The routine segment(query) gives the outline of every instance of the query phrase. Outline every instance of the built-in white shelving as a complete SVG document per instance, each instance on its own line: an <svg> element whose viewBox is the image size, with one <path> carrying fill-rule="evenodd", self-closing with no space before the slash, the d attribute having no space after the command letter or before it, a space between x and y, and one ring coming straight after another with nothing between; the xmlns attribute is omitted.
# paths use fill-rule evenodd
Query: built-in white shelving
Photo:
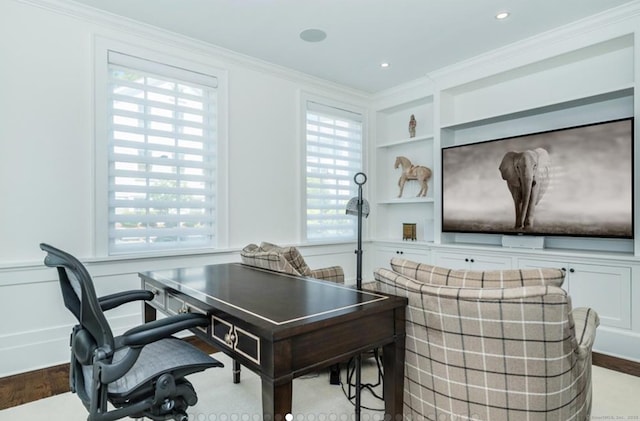
<svg viewBox="0 0 640 421"><path fill-rule="evenodd" d="M395 205L410 204L433 203L435 199L426 197L416 197L414 198L400 198L385 200L378 201L377 203L383 205Z"/></svg>
<svg viewBox="0 0 640 421"><path fill-rule="evenodd" d="M434 169L434 147L435 143L434 126L434 104L432 95L418 95L383 108L376 111L376 141L374 151L375 172L376 222L375 237L393 241L402 239L402 223L416 223L417 240L423 241L428 227L432 231L434 196L433 186L436 181ZM417 197L421 187L418 181L410 180L405 183L402 197L398 197L399 191L398 183L403 169L394 165L398 156L403 156L410 160L413 165L426 166L432 170L432 176L428 183L429 187L426 197ZM415 137L409 137L408 123L411 115L415 116L417 123Z"/></svg>
<svg viewBox="0 0 640 421"><path fill-rule="evenodd" d="M411 138L408 138L390 142L377 145L377 148L390 148L398 146L407 145L419 142L430 140L434 138L434 134L419 136Z"/></svg>

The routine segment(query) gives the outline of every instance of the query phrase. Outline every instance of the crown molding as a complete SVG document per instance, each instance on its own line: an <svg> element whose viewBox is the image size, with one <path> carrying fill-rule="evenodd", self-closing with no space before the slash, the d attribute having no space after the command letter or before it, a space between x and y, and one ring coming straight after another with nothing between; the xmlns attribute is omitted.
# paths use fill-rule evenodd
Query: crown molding
<svg viewBox="0 0 640 421"><path fill-rule="evenodd" d="M632 2L582 19L567 25L535 35L531 37L430 72L417 79L374 93L372 99L376 104L375 108L380 109L391 106L395 103L407 102L409 97L427 96L440 90L470 82L500 73L505 70L525 65L576 49L576 44L568 45L576 38L609 27L617 27L617 31L610 35L610 39L634 32L636 25L631 21L640 15L640 0ZM577 48L594 44L588 41ZM532 50L538 52L542 58L532 54ZM595 43L606 40L601 39Z"/></svg>
<svg viewBox="0 0 640 421"><path fill-rule="evenodd" d="M374 93L372 97L374 104L374 108L379 109L383 109L391 107L399 103L405 103L417 99L433 96L436 91L436 84L433 78L431 78L429 74L399 85Z"/></svg>
<svg viewBox="0 0 640 421"><path fill-rule="evenodd" d="M97 9L69 0L12 0L16 2L40 8L61 15L102 26L115 31L132 35L198 54L210 56L217 60L221 60L275 76L294 82L311 84L321 88L334 90L357 97L361 100L369 101L372 95L371 93L312 76L286 67L277 65L212 44L179 34L148 24Z"/></svg>
<svg viewBox="0 0 640 421"><path fill-rule="evenodd" d="M500 73L505 69L512 69L571 51L636 32L638 25L635 21L640 17L640 0L636 1L610 9L563 26L533 36L528 38L431 72L427 76L438 83L441 89L470 82ZM465 79L465 74L474 76Z"/></svg>

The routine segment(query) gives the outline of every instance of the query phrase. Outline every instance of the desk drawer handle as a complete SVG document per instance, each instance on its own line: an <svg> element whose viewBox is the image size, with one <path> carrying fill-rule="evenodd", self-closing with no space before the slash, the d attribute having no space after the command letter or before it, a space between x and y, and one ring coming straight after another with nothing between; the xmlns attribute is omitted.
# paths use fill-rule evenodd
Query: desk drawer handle
<svg viewBox="0 0 640 421"><path fill-rule="evenodd" d="M231 347L233 347L236 340L236 337L234 332L230 332L230 333L225 334L224 340L227 345Z"/></svg>
<svg viewBox="0 0 640 421"><path fill-rule="evenodd" d="M190 313L190 308L185 305L183 305L183 307L179 309L178 313L181 314Z"/></svg>

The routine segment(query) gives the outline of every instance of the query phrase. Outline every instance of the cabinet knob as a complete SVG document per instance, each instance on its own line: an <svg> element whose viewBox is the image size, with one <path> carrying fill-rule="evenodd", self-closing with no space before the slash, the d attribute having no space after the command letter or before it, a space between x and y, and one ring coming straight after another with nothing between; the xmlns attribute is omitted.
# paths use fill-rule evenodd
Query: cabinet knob
<svg viewBox="0 0 640 421"><path fill-rule="evenodd" d="M401 251L397 250L396 253L397 254L403 254L403 251Z"/></svg>
<svg viewBox="0 0 640 421"><path fill-rule="evenodd" d="M470 262L473 263L474 261L473 257L471 260L470 258Z"/></svg>
<svg viewBox="0 0 640 421"><path fill-rule="evenodd" d="M570 268L569 271L570 273L574 273L575 271L575 269L574 268Z"/></svg>

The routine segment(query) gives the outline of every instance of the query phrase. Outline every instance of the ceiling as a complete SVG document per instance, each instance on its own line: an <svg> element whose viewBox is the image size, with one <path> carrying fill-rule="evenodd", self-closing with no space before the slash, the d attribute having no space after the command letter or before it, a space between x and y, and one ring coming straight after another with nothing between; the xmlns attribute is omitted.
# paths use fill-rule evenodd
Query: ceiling
<svg viewBox="0 0 640 421"><path fill-rule="evenodd" d="M626 3L638 2L638 0L133 0L76 0L76 2L149 24L249 56L360 90L373 93L419 78L432 71L494 49ZM327 35L323 41L311 43L302 40L299 35L303 31L310 28L323 30ZM498 20L494 16L503 9L512 13L508 19ZM387 69L380 67L381 62L391 63Z"/></svg>

